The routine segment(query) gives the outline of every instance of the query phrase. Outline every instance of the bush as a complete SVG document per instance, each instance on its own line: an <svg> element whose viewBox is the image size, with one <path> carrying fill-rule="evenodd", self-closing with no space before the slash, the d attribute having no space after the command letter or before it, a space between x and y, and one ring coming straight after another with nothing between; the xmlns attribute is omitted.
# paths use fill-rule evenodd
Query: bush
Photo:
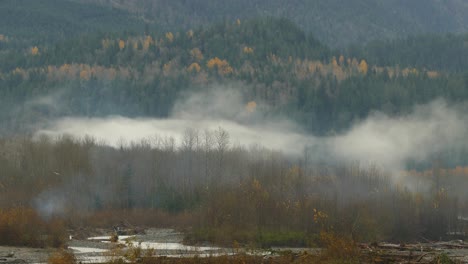
<svg viewBox="0 0 468 264"><path fill-rule="evenodd" d="M343 236L339 236L331 232L322 231L320 234L320 238L322 243L325 248L322 253L321 257L325 262L352 263L359 263L360 252L359 248L353 240L349 237Z"/></svg>
<svg viewBox="0 0 468 264"><path fill-rule="evenodd" d="M56 252L51 255L48 260L48 264L76 264L76 259L73 253L63 250Z"/></svg>
<svg viewBox="0 0 468 264"><path fill-rule="evenodd" d="M59 247L63 245L66 237L63 222L59 219L51 219L46 221L39 216L36 211L30 208L20 207L13 208L4 210L0 210L0 244L4 245L15 246L44 247Z"/></svg>
<svg viewBox="0 0 468 264"><path fill-rule="evenodd" d="M263 232L259 234L257 241L259 245L265 248L270 247L281 246L300 247L304 247L308 246L308 240L306 234L302 232Z"/></svg>
<svg viewBox="0 0 468 264"><path fill-rule="evenodd" d="M432 261L432 263L443 264L455 264L456 262L449 257L446 253L443 253L439 255Z"/></svg>

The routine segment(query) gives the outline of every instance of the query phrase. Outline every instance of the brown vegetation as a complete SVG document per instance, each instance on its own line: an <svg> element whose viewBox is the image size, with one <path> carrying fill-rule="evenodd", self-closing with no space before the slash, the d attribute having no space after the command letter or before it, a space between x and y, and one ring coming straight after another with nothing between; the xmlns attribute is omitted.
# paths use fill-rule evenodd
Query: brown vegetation
<svg viewBox="0 0 468 264"><path fill-rule="evenodd" d="M46 220L42 219L32 208L16 207L14 208L0 210L0 244L4 245L19 246L42 247L50 246L57 247L63 245L65 237L65 232L63 221L55 218Z"/></svg>
<svg viewBox="0 0 468 264"><path fill-rule="evenodd" d="M45 138L34 141L29 139L7 140L0 142L0 159L3 169L0 175L0 191L1 197L0 228L2 244L41 246L49 245L58 246L62 243L63 221L70 228L93 227L110 227L124 221L136 226L169 227L184 228L188 231L187 242L196 243L207 241L230 246L235 243L265 247L288 245L293 246L322 246L335 240L338 244L363 241L406 241L443 238L448 232L463 232L465 227L457 217L466 213L466 198L460 190L464 190L464 169L443 170L435 168L430 177L414 175L404 178L409 184L417 180L429 188L423 192L413 191L394 181L383 171L373 167L366 168L356 164L321 166L305 163L305 157L294 161L279 153L263 149L247 149L230 145L228 133L221 130L207 133L187 132L181 146L176 146L174 141L160 139L152 146L144 142L117 149L102 146L89 139L80 140L64 137L55 141ZM58 201L64 202L51 210L47 205ZM326 231L334 239L324 239L321 231ZM21 207L20 204L36 204L34 209Z"/></svg>
<svg viewBox="0 0 468 264"><path fill-rule="evenodd" d="M192 258L168 258L164 257L154 258L143 258L141 263L150 264L176 264L180 263L207 264L270 264L303 263L330 263L331 259L324 260L316 256L311 255L307 254L301 254L285 253L284 255L272 257L254 256L246 255L226 256L214 257L200 258L196 257Z"/></svg>
<svg viewBox="0 0 468 264"><path fill-rule="evenodd" d="M63 250L61 250L54 253L50 256L48 260L48 264L74 264L77 262L75 257L73 253Z"/></svg>

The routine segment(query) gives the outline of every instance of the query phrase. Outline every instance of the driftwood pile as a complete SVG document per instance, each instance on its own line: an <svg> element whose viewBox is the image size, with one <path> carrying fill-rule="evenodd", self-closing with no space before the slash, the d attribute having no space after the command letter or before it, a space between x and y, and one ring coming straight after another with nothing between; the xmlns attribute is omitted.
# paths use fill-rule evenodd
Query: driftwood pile
<svg viewBox="0 0 468 264"><path fill-rule="evenodd" d="M450 263L468 263L468 244L460 240L453 240L455 241L441 242L431 242L411 244L374 243L372 244L360 244L360 247L365 258L369 263L448 263L440 260L443 258Z"/></svg>

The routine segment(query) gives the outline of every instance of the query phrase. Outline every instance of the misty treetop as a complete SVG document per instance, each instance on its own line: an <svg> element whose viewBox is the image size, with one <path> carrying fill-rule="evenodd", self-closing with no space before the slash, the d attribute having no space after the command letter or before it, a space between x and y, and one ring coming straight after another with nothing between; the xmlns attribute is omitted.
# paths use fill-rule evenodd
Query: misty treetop
<svg viewBox="0 0 468 264"><path fill-rule="evenodd" d="M467 97L468 75L464 74L463 63L454 70L446 66L451 57L443 55L433 55L445 62L438 65L425 67L416 59L405 63L395 60L395 65L377 59L375 55L355 51L346 56L331 50L287 20L283 19L266 18L243 21L239 19L227 21L205 29L171 32L154 32L149 34L125 33L87 34L54 44L33 44L27 47L13 45L15 39L7 35L1 36L0 69L0 80L2 108L0 118L8 124L1 129L5 132L28 131L34 122L68 115L91 116L121 115L128 116L168 117L175 101L185 92L204 89L215 84L238 83L245 102L256 101L269 104L271 116L288 116L302 124L308 131L318 134L325 134L344 130L357 120L362 120L372 111L378 110L391 115L406 113L416 103L426 103L441 97L451 101L464 101ZM430 50L431 41L422 41L414 50L426 45ZM456 51L461 48L457 41L452 47ZM445 43L444 37L434 37L435 41L440 39ZM53 99L36 101L37 97Z"/></svg>

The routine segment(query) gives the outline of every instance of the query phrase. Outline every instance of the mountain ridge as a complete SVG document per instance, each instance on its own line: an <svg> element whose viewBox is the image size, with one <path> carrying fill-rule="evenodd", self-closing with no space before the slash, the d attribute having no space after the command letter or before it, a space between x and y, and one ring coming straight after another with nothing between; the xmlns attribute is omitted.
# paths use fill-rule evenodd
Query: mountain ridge
<svg viewBox="0 0 468 264"><path fill-rule="evenodd" d="M468 32L468 2L460 0L449 0L445 1L433 0L415 0L411 1L395 0L380 1L366 0L351 0L347 1L331 0L317 0L312 2L305 0L294 0L286 2L278 0L267 1L263 0L240 1L196 0L191 1L177 0L172 1L156 0L127 1L105 0L73 0L82 3L91 3L110 6L144 16L146 18L155 22L160 27L169 30L173 30L175 26L187 29L191 27L201 26L224 20L244 19L254 17L263 16L284 17L290 19L306 31L312 33L323 42L332 47L342 47L350 44L366 42L377 39L398 38L416 34L435 33L455 33Z"/></svg>
<svg viewBox="0 0 468 264"><path fill-rule="evenodd" d="M45 0L41 1L29 0L5 0L0 2L0 34L8 36L36 41L48 41L61 38L64 38L83 33L97 32L101 31L110 32L128 30L135 31L137 30L144 31L144 22L133 14L123 10L101 6L101 5L80 3L71 1L53 0Z"/></svg>

